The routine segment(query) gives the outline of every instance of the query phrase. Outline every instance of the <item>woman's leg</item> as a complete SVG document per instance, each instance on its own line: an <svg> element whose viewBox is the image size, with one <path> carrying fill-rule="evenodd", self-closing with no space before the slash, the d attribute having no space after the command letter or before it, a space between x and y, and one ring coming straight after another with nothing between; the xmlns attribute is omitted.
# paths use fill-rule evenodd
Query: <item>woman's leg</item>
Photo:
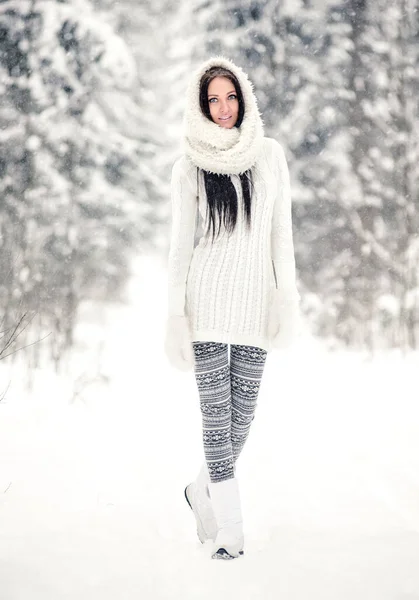
<svg viewBox="0 0 419 600"><path fill-rule="evenodd" d="M230 352L230 370L232 405L232 421L231 436L234 461L236 461L240 454L248 437L251 424L254 417L260 385L264 368L267 352L260 348L252 346L232 344Z"/></svg>
<svg viewBox="0 0 419 600"><path fill-rule="evenodd" d="M220 482L234 477L234 466L233 449L231 437L231 401L230 370L228 358L228 345L224 343L210 342L194 342L193 346L195 362L195 373L200 399L200 405L202 416L204 453L207 464L211 482Z"/></svg>

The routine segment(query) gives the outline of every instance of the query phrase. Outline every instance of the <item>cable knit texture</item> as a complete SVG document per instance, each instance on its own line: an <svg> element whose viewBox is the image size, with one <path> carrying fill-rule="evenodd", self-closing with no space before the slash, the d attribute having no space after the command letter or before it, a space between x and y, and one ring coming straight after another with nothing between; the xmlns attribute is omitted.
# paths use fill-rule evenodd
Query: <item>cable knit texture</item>
<svg viewBox="0 0 419 600"><path fill-rule="evenodd" d="M284 345L279 332L287 330L295 319L299 298L295 281L295 265L292 230L290 183L285 154L281 145L275 139L264 137L257 141L261 128L255 98L250 105L248 94L253 95L249 81L240 69L228 60L228 68L236 74L247 98L245 117L240 128L236 128L223 153L221 139L215 133L233 131L222 128L203 117L203 122L194 113L194 150L188 141L185 153L173 164L171 184L172 225L168 267L168 315L186 316L192 341L210 341L257 346L268 351L275 347ZM238 199L238 216L235 230L229 235L223 227L213 244L205 234L208 225L207 204L203 173L197 170L197 166L213 172L230 174ZM247 230L239 173L252 166L253 179L251 229ZM190 86L189 111L193 105L199 111L199 99L196 84L205 68L201 66ZM245 151L252 136L257 150L256 157ZM205 65L224 64L218 59L211 59ZM247 126L246 117L257 122L256 126ZM248 141L242 146L241 132ZM191 132L191 127L186 127L186 138Z"/></svg>

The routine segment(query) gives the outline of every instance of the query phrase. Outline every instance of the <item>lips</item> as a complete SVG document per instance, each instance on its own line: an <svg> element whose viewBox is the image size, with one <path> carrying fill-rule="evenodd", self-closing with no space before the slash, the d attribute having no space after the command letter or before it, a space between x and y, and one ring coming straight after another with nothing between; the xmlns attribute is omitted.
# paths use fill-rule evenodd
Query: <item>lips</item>
<svg viewBox="0 0 419 600"><path fill-rule="evenodd" d="M219 117L219 120L221 120L225 121L231 118L231 116L227 116L229 117Z"/></svg>

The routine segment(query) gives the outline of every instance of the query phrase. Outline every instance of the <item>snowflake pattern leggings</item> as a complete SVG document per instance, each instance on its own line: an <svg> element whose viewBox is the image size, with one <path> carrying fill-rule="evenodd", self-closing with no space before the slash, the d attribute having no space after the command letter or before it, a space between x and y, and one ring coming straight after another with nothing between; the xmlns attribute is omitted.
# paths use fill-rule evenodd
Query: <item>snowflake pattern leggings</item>
<svg viewBox="0 0 419 600"><path fill-rule="evenodd" d="M267 354L265 350L252 346L231 344L229 365L228 348L227 343L193 341L195 364L195 376L199 392L202 417L204 454L207 463L211 481L216 482L235 477L235 463L241 452L247 439L256 408L259 389Z"/></svg>

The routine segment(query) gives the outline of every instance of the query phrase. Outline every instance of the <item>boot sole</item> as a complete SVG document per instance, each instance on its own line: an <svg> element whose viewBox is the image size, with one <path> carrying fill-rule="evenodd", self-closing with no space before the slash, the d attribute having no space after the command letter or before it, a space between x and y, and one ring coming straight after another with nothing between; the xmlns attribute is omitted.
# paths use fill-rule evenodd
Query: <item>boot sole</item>
<svg viewBox="0 0 419 600"><path fill-rule="evenodd" d="M193 510L191 504L187 495L187 487L189 486L186 486L184 492L185 497L188 504L191 509Z"/></svg>
<svg viewBox="0 0 419 600"><path fill-rule="evenodd" d="M212 555L212 559L231 560L232 560L239 557L237 557L232 555L224 548L220 548ZM245 553L242 549L240 552L239 550L239 556L243 555Z"/></svg>

